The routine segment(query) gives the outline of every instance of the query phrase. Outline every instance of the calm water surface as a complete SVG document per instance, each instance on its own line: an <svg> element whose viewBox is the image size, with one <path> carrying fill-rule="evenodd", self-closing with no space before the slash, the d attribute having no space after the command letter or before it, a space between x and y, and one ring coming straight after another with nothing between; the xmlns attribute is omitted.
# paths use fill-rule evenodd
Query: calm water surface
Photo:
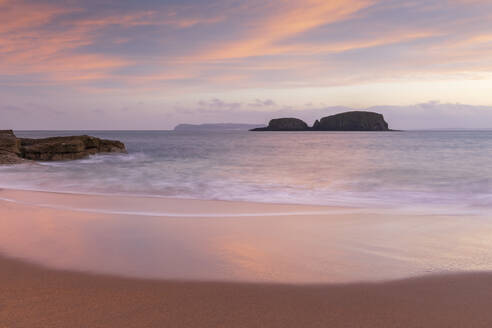
<svg viewBox="0 0 492 328"><path fill-rule="evenodd" d="M231 200L328 205L342 205L372 207L435 207L451 211L466 209L484 211L492 208L492 131L418 131L381 133L347 132L278 132L274 133L228 132L121 131L15 131L19 137L42 137L59 135L90 134L98 137L122 140L127 146L129 155L98 155L78 161L45 163L35 166L0 167L0 187L11 187L25 189L112 194L131 194L186 198Z"/></svg>

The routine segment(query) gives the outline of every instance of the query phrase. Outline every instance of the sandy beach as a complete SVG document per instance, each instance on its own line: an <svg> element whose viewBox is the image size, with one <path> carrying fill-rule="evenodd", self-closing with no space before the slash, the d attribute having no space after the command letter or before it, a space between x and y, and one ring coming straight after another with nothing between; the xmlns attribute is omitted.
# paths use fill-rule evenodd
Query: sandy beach
<svg viewBox="0 0 492 328"><path fill-rule="evenodd" d="M489 250L492 228L485 215L427 215L386 210L153 198L145 197L87 195L12 190L3 189L0 193L0 251L5 256L0 258L0 327L341 327L489 327L492 323L492 314L489 310L492 297L492 279Z"/></svg>
<svg viewBox="0 0 492 328"><path fill-rule="evenodd" d="M0 258L0 323L2 328L41 327L251 327L490 327L492 320L490 305L492 297L492 274L469 274L427 277L372 284L306 285L246 284L237 283L183 282L129 279L51 270L9 259Z"/></svg>
<svg viewBox="0 0 492 328"><path fill-rule="evenodd" d="M438 273L470 272L492 270L491 238L492 226L486 215L468 214L423 214L418 211L297 205L123 196L111 196L42 192L2 189L0 193L0 253L57 269L116 275L137 278L276 283L347 283L363 281L385 281Z"/></svg>

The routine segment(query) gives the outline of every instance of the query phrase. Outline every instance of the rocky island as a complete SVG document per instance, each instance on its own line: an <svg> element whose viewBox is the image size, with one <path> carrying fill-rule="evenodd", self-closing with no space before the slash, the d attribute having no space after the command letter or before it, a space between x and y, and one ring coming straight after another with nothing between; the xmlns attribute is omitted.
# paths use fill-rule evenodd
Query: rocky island
<svg viewBox="0 0 492 328"><path fill-rule="evenodd" d="M250 131L302 131L309 130L309 126L303 121L299 119L295 118L279 118L270 120L268 127L255 128Z"/></svg>
<svg viewBox="0 0 492 328"><path fill-rule="evenodd" d="M39 139L17 138L12 130L0 130L0 164L13 164L22 163L28 160L48 161L69 160L80 159L98 153L126 153L125 145L121 141L107 140L85 135L81 136L54 137Z"/></svg>
<svg viewBox="0 0 492 328"><path fill-rule="evenodd" d="M382 114L364 111L352 111L337 114L321 118L320 120L316 120L312 127L310 127L302 120L295 118L286 118L272 119L267 127L253 129L249 131L390 131L389 127Z"/></svg>

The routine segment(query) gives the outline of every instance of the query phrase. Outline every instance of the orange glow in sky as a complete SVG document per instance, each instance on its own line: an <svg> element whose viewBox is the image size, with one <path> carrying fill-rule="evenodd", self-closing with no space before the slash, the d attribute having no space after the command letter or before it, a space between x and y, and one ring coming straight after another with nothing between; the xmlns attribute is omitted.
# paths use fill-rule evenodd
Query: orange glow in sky
<svg viewBox="0 0 492 328"><path fill-rule="evenodd" d="M492 49L492 2L476 0L364 0L324 1L320 0L230 1L175 0L105 1L0 0L0 111L3 128L31 129L43 123L46 129L106 128L99 122L117 117L112 126L120 129L171 128L180 122L227 122L239 118L241 122L262 123L269 117L286 113L311 119L327 108L370 108L376 106L399 107L406 114L434 103L433 113L442 112L448 125L457 125L451 119L468 108L481 114L469 126L491 127ZM223 104L210 108L206 104ZM96 112L99 120L91 119Z"/></svg>

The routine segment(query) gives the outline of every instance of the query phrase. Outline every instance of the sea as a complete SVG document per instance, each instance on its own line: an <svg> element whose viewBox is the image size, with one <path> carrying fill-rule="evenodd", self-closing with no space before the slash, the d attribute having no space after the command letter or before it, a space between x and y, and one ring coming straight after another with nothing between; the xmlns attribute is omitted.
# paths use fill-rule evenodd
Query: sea
<svg viewBox="0 0 492 328"><path fill-rule="evenodd" d="M492 130L349 132L302 132L190 131L14 131L18 137L40 138L53 136L90 135L102 138L120 140L127 145L128 154L98 154L82 160L55 162L0 167L0 188L7 188L76 193L138 195L156 197L338 206L360 207L424 209L451 214L469 212L492 213Z"/></svg>

